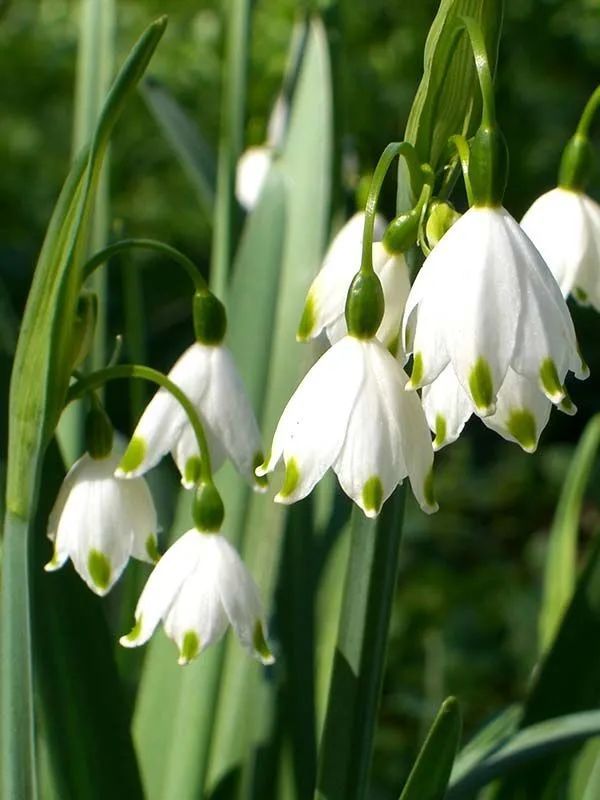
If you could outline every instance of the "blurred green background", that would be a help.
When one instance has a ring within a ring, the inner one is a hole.
[[[575,324],[593,376],[585,383],[569,387],[580,412],[573,419],[554,412],[536,455],[529,457],[472,420],[460,441],[441,453],[436,462],[440,513],[428,519],[410,505],[392,628],[374,770],[382,798],[394,796],[441,699],[450,692],[460,696],[468,735],[499,709],[523,696],[533,662],[541,571],[548,528],[573,447],[587,419],[600,407],[600,320],[594,312],[574,307]],[[44,230],[71,157],[73,86],[77,53],[78,3],[74,0],[18,0],[0,3],[0,317],[21,313]],[[511,169],[506,205],[518,218],[537,195],[553,185],[560,153],[590,92],[600,80],[600,7],[596,0],[507,0],[498,76],[498,114],[510,147]],[[400,137],[421,73],[424,40],[438,4],[435,0],[346,0],[313,4],[325,14],[336,49],[340,139],[362,175],[369,173],[386,143]],[[115,228],[129,235],[162,239],[180,248],[207,269],[210,255],[211,223],[140,96],[118,128],[111,154],[112,211]],[[170,25],[150,68],[151,76],[166,86],[197,123],[207,141],[216,150],[219,120],[223,43],[223,8],[217,0],[118,0],[117,61],[151,18],[167,11]],[[257,0],[253,13],[246,144],[262,143],[270,110],[280,85],[294,17],[312,4],[284,0]],[[191,337],[190,305],[186,281],[174,267],[147,254],[135,257],[142,272],[148,363],[167,370]],[[586,502],[581,531],[582,554],[600,522],[600,489],[596,472]],[[110,272],[109,328],[113,335],[123,330],[123,284],[120,270]],[[110,393],[110,409],[119,427],[129,431],[132,422],[124,386]],[[337,190],[347,213],[353,211],[353,181]],[[394,188],[390,180],[383,197],[383,211],[393,214]],[[600,200],[600,168],[590,181],[590,194]],[[0,324],[0,348],[9,346]],[[7,389],[6,358],[0,378]]]

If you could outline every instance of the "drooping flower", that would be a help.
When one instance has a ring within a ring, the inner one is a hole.
[[[113,450],[106,457],[94,458],[87,452],[70,469],[62,485],[49,519],[47,534],[54,543],[54,553],[51,561],[44,568],[48,571],[58,570],[70,558],[76,570],[92,591],[101,596],[105,595],[119,578],[131,556],[152,563],[158,559],[156,512],[148,486],[142,477],[128,482],[115,479],[114,472],[122,453]]]
[[[203,650],[220,639],[230,624],[244,647],[264,664],[271,664],[274,660],[266,642],[264,617],[257,587],[236,551],[221,533],[205,532],[193,528],[181,536],[166,552],[153,570],[141,594],[135,612],[135,625],[131,632],[119,640],[126,647],[135,647],[147,642],[161,620],[168,636],[178,645],[180,665],[187,664]]]
[[[332,346],[309,371],[288,403],[277,426],[269,459],[256,471],[260,476],[273,471],[280,459],[284,459],[286,470],[283,487],[275,499],[283,503],[292,503],[308,495],[330,466],[334,469],[343,489],[369,517],[375,516],[398,483],[408,474],[415,498],[427,513],[436,510],[431,481],[433,454],[430,435],[418,395],[404,391],[407,377],[398,362],[378,340],[348,335]]]
[[[567,371],[571,370],[580,378],[587,377],[587,369],[580,356],[570,314],[557,284],[540,254],[510,214],[501,206],[474,206],[454,224],[427,258],[411,289],[403,323],[403,337],[407,353],[413,353],[413,367],[408,389],[431,386],[425,397],[430,416],[440,417],[433,429],[445,423],[447,440],[458,435],[470,409],[483,418],[500,414],[490,426],[499,425],[505,433],[510,431],[500,392],[512,409],[517,396],[522,406],[518,409],[536,419],[535,442],[546,420],[541,402],[533,402],[531,395],[534,386],[556,405],[569,406],[564,383]],[[532,436],[527,435],[527,447],[532,447]],[[524,379],[526,384],[514,379],[513,374]]]
[[[521,221],[522,227],[540,252],[556,279],[565,298],[571,293],[581,304],[590,304],[600,312],[600,205],[582,191],[558,187],[542,195],[534,202]]]
[[[197,410],[207,437],[213,470],[218,469],[227,456],[255,490],[264,491],[264,483],[257,480],[253,470],[262,459],[258,426],[243,384],[230,351],[221,344],[203,344],[197,341],[183,353],[169,373],[169,379],[184,391]],[[167,452],[171,452],[181,473],[183,486],[190,489],[196,481],[200,456],[193,430],[181,405],[167,390],[161,388],[144,411],[116,473],[118,477],[130,478],[142,475],[157,464]]]
[[[347,332],[345,316],[345,304],[349,287],[360,266],[365,214],[358,211],[341,229],[334,238],[327,252],[322,265],[309,290],[300,323],[297,338],[303,341],[314,338],[324,331],[331,345],[340,340]],[[385,312],[377,333],[377,338],[387,346],[392,346],[397,340],[404,306],[410,287],[407,264],[402,253],[390,253],[380,239],[384,236],[386,222],[380,215],[376,215],[374,226],[373,265],[383,287],[385,302]]]

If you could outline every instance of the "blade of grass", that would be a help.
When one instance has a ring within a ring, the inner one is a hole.
[[[405,494],[405,488],[400,487],[385,505],[377,521],[369,520],[357,509],[353,510],[350,553],[345,579],[343,600],[326,715],[319,753],[316,799],[323,800],[361,800],[366,797],[374,734],[381,689],[392,600],[396,584]]]
[[[539,618],[539,651],[542,655],[553,641],[565,610],[573,594],[576,581],[577,542],[583,497],[600,443],[600,413],[588,422],[572,459],[560,497],[551,528],[545,565],[542,602]]]

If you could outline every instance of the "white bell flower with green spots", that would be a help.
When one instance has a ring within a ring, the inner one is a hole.
[[[257,481],[253,470],[262,460],[260,434],[250,402],[230,351],[222,345],[209,345],[195,342],[177,361],[168,376],[188,397],[195,407],[204,428],[209,447],[213,471],[218,469],[227,457],[232,461],[240,474],[246,478],[253,488],[260,491],[264,490],[264,482]],[[161,388],[148,405],[138,423],[126,452],[116,472],[118,477],[128,478],[142,475],[157,464],[167,452],[171,451],[182,477],[182,484],[187,488],[192,488],[199,474],[200,455],[193,430],[181,405],[166,389]]]
[[[146,643],[162,620],[167,637],[175,642],[179,650],[179,664],[186,665],[206,648],[220,639],[230,624],[245,648],[264,664],[271,664],[274,660],[266,642],[264,616],[257,587],[236,551],[221,533],[205,532],[193,528],[184,534],[167,550],[153,570],[141,594],[135,612],[135,625],[131,632],[119,640],[126,647],[134,647]]]
[[[64,480],[49,518],[47,534],[54,543],[54,553],[51,561],[44,568],[48,571],[58,570],[70,558],[76,570],[92,591],[101,596],[105,595],[119,578],[130,557],[153,563],[158,559],[157,540],[157,516],[148,486],[143,478],[127,481],[118,480],[113,475],[123,452],[112,450],[106,457],[94,458],[87,452],[71,468]]]
[[[347,334],[345,315],[346,296],[351,283],[360,266],[365,216],[364,212],[358,212],[343,226],[333,240],[327,252],[322,265],[309,290],[300,323],[297,338],[302,341],[316,338],[323,330],[332,345]],[[393,346],[397,340],[404,307],[410,288],[407,264],[402,254],[388,252],[383,242],[379,241],[384,235],[386,222],[382,216],[376,214],[374,225],[373,268],[381,281],[385,300],[385,312],[377,333],[377,338],[387,346]]]
[[[343,489],[368,517],[375,517],[395,487],[408,475],[414,495],[423,509],[429,513],[437,509],[432,490],[431,474],[433,459],[431,439],[418,395],[404,391],[407,377],[398,362],[376,338],[364,339],[348,335],[332,346],[309,371],[288,403],[277,426],[269,459],[256,471],[260,476],[273,471],[282,457],[285,463],[286,472],[283,486],[275,500],[284,503],[292,503],[308,495],[330,466],[334,470]]]
[[[535,420],[535,442],[545,421],[540,405],[529,397],[535,386],[554,404],[570,405],[563,382],[569,369],[582,379],[589,373],[579,353],[572,320],[557,283],[536,248],[514,219],[502,207],[474,206],[453,225],[425,261],[413,285],[407,302],[403,325],[403,336],[406,352],[413,354],[413,369],[407,388],[430,387],[428,405],[435,410],[435,429],[445,423],[447,438],[456,437],[470,409],[482,417],[491,417],[501,410],[500,394],[505,387],[511,411],[516,410]],[[525,380],[515,393],[513,374]],[[532,435],[527,435],[528,448],[533,446]],[[444,386],[451,386],[444,401]],[[507,432],[507,418],[501,424]]]
[[[570,294],[580,303],[591,305],[600,312],[600,205],[583,192],[564,188],[556,188],[539,197],[525,214],[521,222],[522,227],[540,252],[556,279],[565,298]]]

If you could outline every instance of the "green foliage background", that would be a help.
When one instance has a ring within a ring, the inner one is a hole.
[[[570,388],[580,413],[573,418],[554,413],[536,456],[529,457],[472,421],[465,437],[437,456],[440,514],[428,519],[410,505],[392,628],[374,772],[384,798],[405,779],[416,749],[444,696],[455,693],[462,703],[467,736],[498,709],[524,696],[534,658],[539,591],[548,529],[570,455],[586,420],[598,409],[600,394],[600,319],[593,312],[575,308],[575,322],[593,377]],[[73,0],[17,0],[0,4],[0,316],[21,313],[45,228],[70,159],[78,3]],[[499,64],[498,114],[511,151],[511,175],[505,204],[518,218],[536,196],[553,185],[561,148],[572,131],[585,100],[600,79],[600,10],[595,0],[508,0]],[[423,44],[437,5],[436,0],[344,0],[336,5],[316,2],[336,34],[338,118],[345,154],[359,166],[345,179],[343,200],[350,213],[360,176],[370,172],[386,142],[400,137],[421,74]],[[148,236],[169,241],[208,268],[211,224],[140,97],[115,137],[111,165],[112,207],[115,227],[131,236]],[[216,148],[223,46],[223,8],[216,0],[122,0],[118,4],[117,63],[140,28],[160,13],[169,12],[170,25],[151,66],[151,76],[164,84],[197,122],[207,140]],[[257,0],[253,14],[247,131],[247,144],[262,142],[270,108],[280,85],[294,14],[308,5],[288,0]],[[174,267],[145,254],[137,260],[144,272],[143,299],[149,364],[167,369],[192,336],[187,285]],[[593,478],[582,521],[582,552],[600,525],[599,474]],[[110,276],[109,328],[114,335],[123,329],[122,275],[115,269]],[[128,397],[111,389],[110,411],[121,430],[131,430]],[[7,390],[6,357],[11,339],[0,324],[0,393]],[[395,197],[391,181],[384,197],[384,210],[391,216]],[[600,201],[600,173],[595,170],[589,192]],[[5,413],[0,414],[0,436],[5,439]]]

